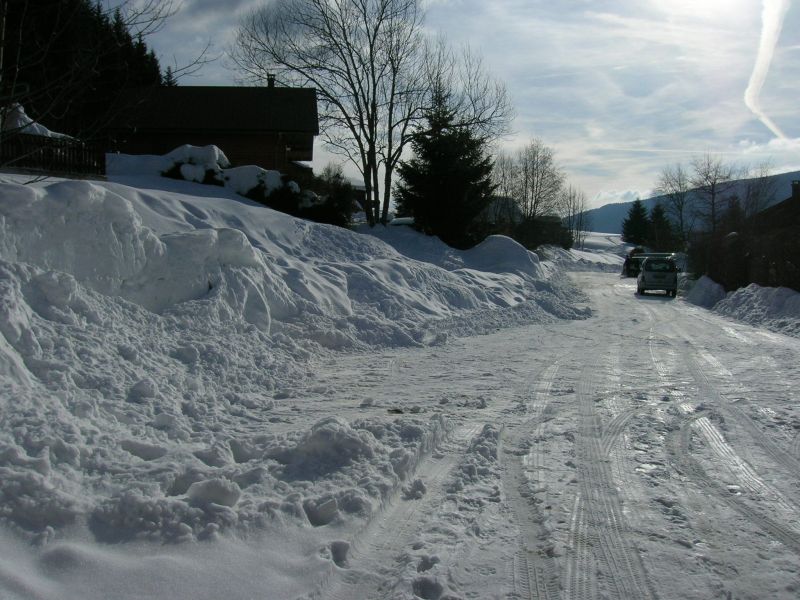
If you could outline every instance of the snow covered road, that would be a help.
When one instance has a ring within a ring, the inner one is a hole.
[[[798,332],[797,294],[782,288],[740,289],[710,310],[659,295],[635,296],[635,281],[617,276],[625,249],[618,238],[590,236],[588,250],[531,252],[504,236],[493,236],[463,252],[402,226],[351,231],[301,221],[246,201],[229,190],[146,175],[110,182],[56,180],[24,185],[9,174],[0,180],[0,599],[5,600],[249,599],[286,600],[402,599],[797,598],[800,594],[800,412],[797,401],[800,340],[773,331]],[[690,293],[707,300],[713,283],[701,280]],[[771,328],[752,328],[723,313]]]
[[[351,402],[335,409],[376,415],[394,412],[443,415],[452,427],[450,436],[423,458],[415,474],[425,491],[417,497],[398,491],[365,528],[343,537],[350,552],[334,561],[310,596],[321,598],[445,598],[796,598],[800,590],[800,529],[797,383],[800,379],[799,341],[728,321],[681,301],[655,295],[637,297],[633,280],[597,273],[577,273],[573,277],[589,296],[594,315],[591,319],[505,330],[490,335],[455,340],[446,347],[386,353],[378,362],[372,376],[355,387],[342,374],[356,370],[356,364],[332,363],[318,373],[320,382]]]

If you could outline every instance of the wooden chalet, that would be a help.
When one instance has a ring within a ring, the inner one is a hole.
[[[792,196],[781,202],[771,206],[743,221],[737,231],[729,233],[716,241],[708,239],[696,238],[699,247],[706,246],[705,252],[713,259],[708,261],[706,273],[729,292],[752,283],[767,287],[788,287],[800,292],[800,238],[798,234],[800,227],[800,182],[794,181],[792,185]]]
[[[762,285],[788,287],[800,291],[800,226],[800,181],[792,181],[792,195],[784,201],[769,207],[753,216],[750,221],[751,239],[748,250],[748,258],[751,280]]]
[[[132,99],[132,107],[110,131],[112,150],[130,154],[164,154],[184,144],[199,146],[216,145],[222,150],[234,166],[253,165],[288,173],[304,169],[296,161],[312,161],[314,136],[319,135],[316,90],[305,88],[276,87],[272,78],[267,87],[189,86],[156,87],[143,91]]]

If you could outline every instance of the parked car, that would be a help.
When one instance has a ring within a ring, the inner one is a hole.
[[[672,252],[662,252],[658,253],[650,252],[645,252],[637,248],[627,255],[623,264],[622,273],[622,277],[638,277],[643,261],[647,258],[669,258],[675,261],[677,266],[679,257],[684,255]]]
[[[644,258],[637,279],[637,293],[642,296],[649,290],[664,290],[668,296],[675,297],[677,292],[677,280],[678,268],[675,262],[672,258],[664,257],[651,257]]]

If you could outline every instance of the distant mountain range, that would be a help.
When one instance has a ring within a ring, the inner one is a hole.
[[[633,202],[610,204],[587,211],[583,214],[588,220],[588,229],[595,232],[606,233],[622,233],[622,221],[627,217]],[[800,180],[800,171],[795,171],[773,175],[769,178],[774,181],[775,195],[769,205],[777,204],[791,196],[791,181]],[[736,182],[736,187],[725,195],[735,195],[744,196],[744,187],[748,179],[743,179]],[[655,196],[642,201],[649,212],[657,203],[665,201],[664,196]],[[689,206],[691,211],[691,197]]]

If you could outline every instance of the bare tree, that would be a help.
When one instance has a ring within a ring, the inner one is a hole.
[[[495,156],[492,173],[492,181],[495,187],[495,199],[490,208],[490,217],[493,224],[510,228],[519,221],[520,214],[513,196],[515,191],[516,177],[517,170],[515,160],[510,156],[501,152]]]
[[[554,154],[551,148],[545,146],[541,140],[534,138],[517,154],[518,172],[516,191],[516,196],[525,219],[531,219],[557,211],[561,192],[564,182],[564,174],[556,164]]]
[[[367,199],[364,209],[371,224],[377,221],[380,206],[379,169],[382,161],[393,167],[402,149],[410,121],[418,114],[421,79],[409,72],[418,69],[421,44],[421,13],[416,0],[277,0],[257,9],[241,23],[232,53],[235,62],[251,81],[261,82],[274,73],[286,83],[317,89],[321,128],[327,144],[354,164],[363,176]]]
[[[673,166],[667,166],[661,171],[656,188],[657,192],[665,197],[666,210],[676,223],[682,242],[686,243],[691,225],[688,211],[691,188],[689,175],[680,163]]]
[[[698,197],[697,210],[698,216],[704,220],[709,228],[710,233],[715,234],[727,199],[727,195],[735,184],[735,180],[739,174],[739,170],[734,166],[724,164],[720,158],[707,154],[701,157],[692,160],[691,165],[693,172],[689,181]]]
[[[757,166],[750,171],[749,178],[745,184],[744,189],[744,195],[742,208],[746,217],[750,217],[763,210],[774,200],[776,192],[776,185],[775,181],[771,176],[772,166],[768,161]]]
[[[560,191],[558,205],[560,215],[565,226],[570,232],[572,236],[574,245],[582,249],[586,238],[586,233],[590,227],[590,222],[587,214],[588,206],[586,197],[584,192],[571,185],[569,185]]]
[[[367,199],[364,208],[369,222],[386,221],[393,174],[435,89],[448,91],[447,96],[457,113],[464,116],[459,124],[492,128],[504,111],[488,106],[486,91],[496,92],[491,79],[483,74],[480,62],[467,53],[460,62],[444,42],[427,44],[423,35],[422,14],[418,0],[276,0],[257,9],[241,23],[231,55],[248,80],[262,83],[273,73],[287,84],[315,88],[318,94],[320,122],[323,138],[331,149],[347,158],[361,172]]]
[[[426,44],[425,59],[426,70],[425,95],[426,108],[432,104],[434,97],[447,97],[448,107],[454,118],[454,126],[469,128],[488,143],[501,137],[507,133],[514,111],[505,84],[488,73],[480,56],[474,53],[469,46],[464,46],[459,50],[454,50],[441,35]]]
[[[496,187],[496,193],[501,196],[508,197],[512,197],[515,190],[515,183],[517,167],[513,158],[507,154],[501,152],[496,155],[493,170],[493,182]]]

